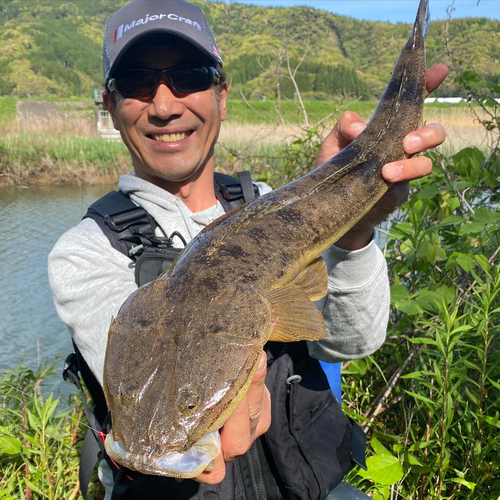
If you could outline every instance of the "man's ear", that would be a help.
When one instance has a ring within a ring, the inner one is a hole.
[[[227,82],[223,82],[220,89],[220,111],[221,121],[222,121],[226,120],[227,116],[227,108],[226,108],[228,93],[228,87]]]
[[[119,129],[117,125],[116,112],[114,105],[113,100],[111,97],[111,93],[105,90],[102,92],[102,96],[104,105],[110,114],[111,117],[113,122],[114,127],[116,130],[120,130]]]

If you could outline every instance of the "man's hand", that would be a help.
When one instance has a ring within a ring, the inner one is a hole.
[[[371,241],[374,226],[379,223],[407,199],[409,191],[409,181],[429,174],[432,168],[432,161],[423,155],[387,164],[382,168],[382,175],[387,182],[395,183],[363,219],[353,228],[337,241],[336,245],[347,250],[353,250],[365,247]],[[346,112],[342,116],[330,134],[325,138],[318,156],[316,164],[318,166],[324,163],[337,154],[362,132],[366,126],[359,116],[352,112]],[[404,138],[403,147],[407,155],[418,153],[435,147],[443,143],[446,138],[446,132],[440,124],[431,124],[409,134]],[[439,64],[428,69],[426,76],[426,85],[427,95],[437,88],[445,79],[449,71],[446,65]]]
[[[225,476],[225,463],[247,452],[254,440],[266,432],[269,428],[271,421],[271,401],[270,394],[265,385],[265,379],[267,371],[267,358],[264,351],[261,356],[261,360],[246,396],[226,422],[220,431],[222,447],[222,451],[215,461],[215,470],[201,473],[195,480],[208,484],[219,484]]]

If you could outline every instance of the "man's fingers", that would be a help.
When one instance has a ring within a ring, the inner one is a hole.
[[[321,165],[337,154],[361,133],[366,127],[366,125],[357,113],[350,111],[346,111],[341,117],[330,134],[324,139],[316,162],[316,166]],[[437,64],[427,70],[426,77],[426,95],[428,95],[438,87],[442,83],[449,73],[448,67],[444,64]],[[427,149],[424,145],[419,151]],[[429,147],[434,147],[438,144],[434,144]]]
[[[432,161],[428,158],[424,156],[419,156],[407,159],[387,164],[382,168],[382,175],[385,180],[392,183],[403,182],[423,177],[429,174],[432,169]]]
[[[265,385],[264,387],[264,391],[262,407],[262,411],[256,431],[256,438],[262,435],[268,431],[271,424],[271,396],[269,391]]]
[[[440,124],[429,124],[416,131],[410,133],[403,139],[403,146],[406,153],[410,155],[424,151],[438,146],[444,142],[446,138],[446,131]]]
[[[271,415],[269,392],[265,386],[265,379],[267,371],[267,355],[262,351],[260,362],[249,389],[243,400],[225,423],[220,432],[222,451],[215,460],[215,468],[210,471],[205,471],[197,477],[196,481],[208,484],[218,484],[225,478],[225,463],[247,452],[255,439],[269,429]]]
[[[438,87],[445,79],[449,73],[449,69],[446,65],[441,63],[434,66],[428,69],[426,75],[426,90],[428,95]]]
[[[343,113],[333,129],[324,140],[317,158],[316,165],[317,166],[321,165],[337,154],[361,133],[366,127],[366,125],[357,113],[349,111]]]
[[[257,429],[260,423],[260,429],[262,429],[262,425],[261,420],[268,420],[267,415],[264,415],[265,404],[269,396],[269,393],[265,385],[265,379],[267,372],[267,357],[264,351],[261,356],[260,363],[247,394],[248,408],[249,414],[250,432],[254,439],[256,434],[260,435],[267,431],[268,426],[264,431],[257,434]]]
[[[345,111],[342,115],[335,127],[336,129],[337,127],[339,144],[343,147],[347,146],[353,140],[366,128],[366,125],[358,114],[354,112],[350,111]]]
[[[226,470],[225,463],[224,459],[221,452],[215,460],[215,466],[212,470],[203,472],[198,476],[194,480],[201,483],[210,484],[218,484],[224,479]]]
[[[255,438],[267,431],[270,424],[270,406],[268,403],[269,394],[265,385],[265,378],[267,371],[267,357],[263,351],[260,361],[259,366],[255,374],[250,387],[245,397],[225,423],[221,430],[221,436],[222,448],[225,461],[231,460],[245,453],[249,449]]]

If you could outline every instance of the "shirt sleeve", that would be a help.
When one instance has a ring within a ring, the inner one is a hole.
[[[116,316],[121,305],[136,288],[131,260],[111,247],[108,240],[92,219],[85,219],[79,225],[65,233],[55,245],[48,258],[48,275],[55,305],[60,318],[68,327],[76,344],[96,378],[102,385],[104,361],[107,342],[107,334],[112,318]]]
[[[323,314],[328,335],[325,340],[308,343],[310,355],[322,361],[336,362],[362,358],[375,352],[385,341],[390,307],[390,293],[386,260],[373,240],[367,247],[354,251],[349,251],[333,246],[323,254],[329,275],[327,296],[316,304]]]

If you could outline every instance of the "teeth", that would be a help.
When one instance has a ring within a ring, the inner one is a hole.
[[[183,132],[182,133],[168,134],[158,134],[160,135],[154,134],[153,136],[154,140],[160,141],[166,143],[177,142],[187,137],[188,135],[187,133]]]

